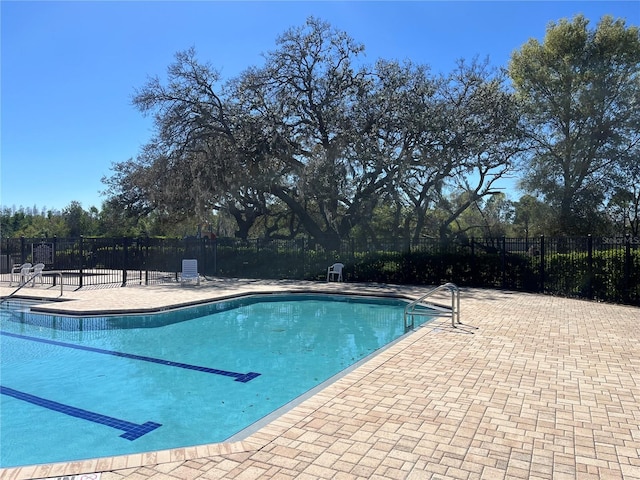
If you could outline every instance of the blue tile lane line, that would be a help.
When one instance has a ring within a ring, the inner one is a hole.
[[[6,387],[0,386],[0,394],[5,395],[74,417],[100,424],[125,432],[119,436],[125,439],[132,441],[156,429],[162,425],[158,423],[149,421],[142,424],[138,424],[67,405],[36,396]]]
[[[73,344],[51,340],[5,332],[0,332],[0,334],[11,337],[48,344],[87,351],[95,353],[105,354],[137,360],[150,362],[168,366],[181,368],[230,377],[235,377],[235,381],[245,383],[261,375],[255,372],[241,373],[227,371],[200,366],[182,363],[151,357],[137,355]]]

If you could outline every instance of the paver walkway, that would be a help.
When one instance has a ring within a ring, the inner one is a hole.
[[[139,479],[404,479],[640,479],[640,309],[538,295],[478,289],[462,289],[462,328],[454,329],[444,318],[419,329],[242,441],[88,461],[0,470],[0,479],[40,478],[102,471],[102,480]],[[419,290],[399,287],[237,281],[205,284],[201,289],[181,289],[176,285],[64,292],[76,301],[60,304],[60,308],[95,309],[145,307],[253,291],[311,289],[315,288],[415,294]]]

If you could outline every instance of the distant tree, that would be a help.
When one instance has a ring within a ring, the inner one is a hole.
[[[614,229],[616,233],[625,234],[629,233],[635,237],[640,236],[640,161],[636,160],[628,163],[624,169],[622,178],[624,179],[625,183],[616,188],[607,205],[607,211],[614,225]]]
[[[68,229],[61,212],[53,210],[46,211],[35,207],[31,208],[27,208],[21,207],[17,209],[15,207],[9,208],[5,207],[0,210],[0,229],[3,237],[8,238],[23,237],[34,238],[38,237],[47,238],[55,236],[66,236]]]
[[[548,26],[543,44],[532,38],[512,55],[508,70],[520,101],[530,143],[532,148],[523,184],[527,191],[540,193],[555,211],[556,224],[553,233],[572,234],[591,233],[603,204],[616,186],[620,185],[620,168],[632,161],[640,140],[640,35],[638,27],[627,27],[624,20],[613,20],[609,15],[602,18],[594,30],[588,28],[589,21],[580,15],[569,21],[564,19]]]
[[[3,237],[8,238],[16,236],[16,232],[20,231],[21,225],[21,220],[24,219],[24,214],[19,215],[15,207],[11,208],[7,207],[3,207],[0,211],[0,231]]]
[[[66,236],[73,237],[78,237],[81,235],[91,235],[95,233],[94,226],[90,217],[86,211],[82,207],[80,203],[76,201],[72,201],[69,205],[62,210],[62,217],[66,225]]]
[[[514,212],[514,208],[513,204],[504,193],[498,193],[487,197],[478,199],[457,218],[455,222],[457,227],[454,232],[455,235],[459,235],[464,234],[465,237],[474,237],[497,238],[508,235],[510,226],[512,223]],[[452,203],[468,204],[466,197],[470,194],[464,193]]]
[[[123,206],[120,199],[112,198],[103,202],[101,210],[98,216],[98,235],[108,237],[135,237],[147,235],[152,235],[151,229],[148,227],[151,222],[148,216],[140,216],[127,211]],[[159,231],[155,233],[164,235],[164,232]]]
[[[518,201],[514,202],[513,234],[517,237],[532,237],[547,234],[551,232],[550,224],[552,215],[551,209],[546,203],[542,202],[532,195],[524,194]]]

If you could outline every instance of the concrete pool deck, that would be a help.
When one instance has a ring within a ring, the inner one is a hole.
[[[450,319],[440,319],[421,327],[241,441],[90,460],[0,470],[0,479],[33,479],[101,472],[101,480],[141,479],[319,479],[613,479],[640,480],[640,308],[497,290],[461,289],[462,328],[452,329]],[[281,291],[326,291],[416,296],[428,288],[310,282],[230,280],[205,281],[200,287],[180,287],[177,283],[143,287],[65,289],[63,302],[54,304],[57,310],[94,312],[156,308],[243,293]],[[22,289],[21,294],[53,299],[59,295],[59,289],[35,286]],[[7,295],[14,289],[0,283],[0,295]]]

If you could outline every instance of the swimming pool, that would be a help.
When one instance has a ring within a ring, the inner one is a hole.
[[[295,294],[250,296],[150,315],[76,318],[39,314],[16,308],[1,310],[0,419],[1,467],[57,462],[158,450],[225,441],[404,334],[403,312],[406,301],[352,296]]]

